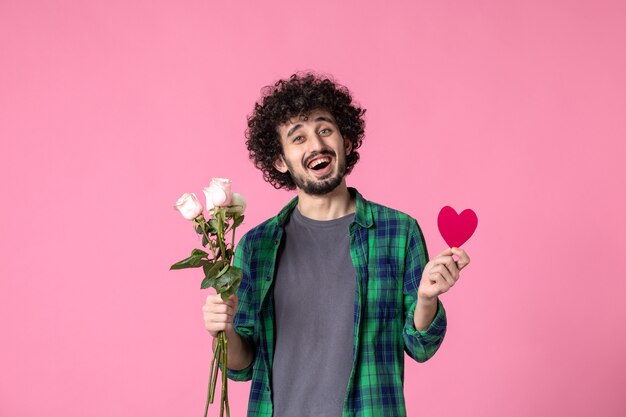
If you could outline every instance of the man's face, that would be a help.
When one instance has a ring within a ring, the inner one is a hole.
[[[349,140],[343,138],[334,118],[329,112],[322,110],[314,110],[306,118],[294,117],[284,124],[279,125],[277,129],[281,140],[283,155],[275,162],[275,166],[279,171],[284,173],[289,172],[298,188],[311,195],[323,195],[333,190],[342,183],[346,170],[346,155],[351,149],[351,144]]]

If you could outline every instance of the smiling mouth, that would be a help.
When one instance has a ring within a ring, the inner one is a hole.
[[[321,156],[323,157],[316,158],[307,164],[307,168],[317,171],[326,168],[331,162],[331,157],[327,156]]]

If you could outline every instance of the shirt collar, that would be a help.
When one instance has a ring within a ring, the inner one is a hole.
[[[373,225],[373,218],[370,203],[365,199],[362,196],[355,188],[347,187],[350,194],[356,197],[356,206],[354,222],[362,227],[368,228]],[[279,226],[284,226],[293,210],[296,206],[299,198],[296,196],[280,211],[276,217],[276,220]]]

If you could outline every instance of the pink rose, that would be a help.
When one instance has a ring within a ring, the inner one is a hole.
[[[199,216],[202,212],[203,208],[201,204],[194,193],[185,193],[178,199],[174,207],[176,209],[181,213],[184,218],[188,220],[192,220]]]
[[[231,201],[230,206],[226,211],[229,213],[238,213],[243,214],[245,211],[246,207],[246,203],[245,199],[241,194],[237,193],[233,193]]]
[[[232,199],[231,182],[229,179],[217,178],[213,178],[209,186],[204,188],[203,191],[206,197],[207,211],[215,206],[229,206]]]

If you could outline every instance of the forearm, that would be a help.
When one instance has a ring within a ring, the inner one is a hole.
[[[434,318],[437,312],[438,298],[436,297],[429,299],[418,296],[418,301],[415,310],[414,317],[414,321],[415,329],[421,331],[428,329]]]
[[[231,328],[225,331],[227,339],[228,359],[228,368],[235,370],[239,370],[247,368],[252,363],[254,356],[253,348],[247,343],[245,341],[234,329]],[[214,351],[217,343],[217,338],[213,338],[213,349]]]

